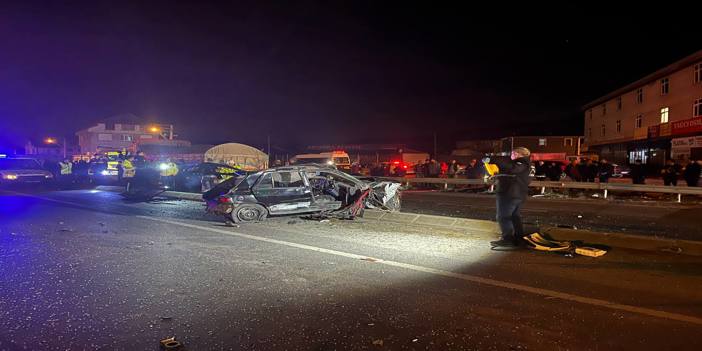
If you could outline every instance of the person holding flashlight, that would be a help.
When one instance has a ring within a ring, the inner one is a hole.
[[[518,147],[512,150],[512,151],[509,159],[503,158],[492,159],[488,158],[483,159],[483,163],[497,165],[500,172],[493,176],[497,183],[496,188],[496,219],[499,225],[501,232],[501,239],[490,243],[492,247],[518,247],[524,235],[520,211],[523,204],[527,197],[531,171],[530,152],[527,148],[522,147]]]

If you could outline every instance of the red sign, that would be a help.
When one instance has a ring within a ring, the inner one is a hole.
[[[656,138],[660,136],[660,125],[655,125],[653,126],[649,126],[648,129],[648,138]]]
[[[679,121],[671,122],[672,127],[671,130],[671,134],[687,134],[691,133],[702,132],[702,117],[695,117],[695,118]]]
[[[531,160],[534,161],[541,161],[539,160],[548,161],[561,161],[566,160],[566,153],[532,153],[531,156]]]

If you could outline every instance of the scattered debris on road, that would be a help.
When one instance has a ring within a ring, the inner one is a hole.
[[[160,341],[160,349],[163,350],[181,351],[185,351],[184,346],[181,342],[176,340],[175,337],[170,337],[172,338],[167,338]]]
[[[566,257],[571,257],[575,254],[592,257],[599,257],[607,253],[606,250],[593,247],[583,246],[579,241],[560,241],[545,237],[538,233],[534,233],[524,237],[525,241],[530,244],[530,248],[540,251],[557,252],[561,252],[565,253]]]
[[[680,254],[684,251],[683,250],[681,247],[668,247],[660,250],[660,251],[665,252],[671,253]]]
[[[230,227],[237,228],[241,227],[240,226],[232,221],[228,220],[226,221],[225,222],[225,226]]]
[[[592,257],[599,257],[607,253],[607,251],[601,249],[590,247],[576,247],[575,252],[580,255]]]

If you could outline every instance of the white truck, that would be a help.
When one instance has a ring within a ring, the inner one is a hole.
[[[350,170],[351,164],[349,154],[343,151],[335,151],[331,152],[327,152],[310,154],[301,154],[294,156],[291,160],[291,164],[297,165],[314,163],[315,164],[331,165],[341,170]]]

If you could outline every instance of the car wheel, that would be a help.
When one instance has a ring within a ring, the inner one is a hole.
[[[247,223],[260,221],[266,218],[268,214],[267,208],[257,204],[244,204],[237,207],[232,211],[231,215],[233,222],[238,223]]]

